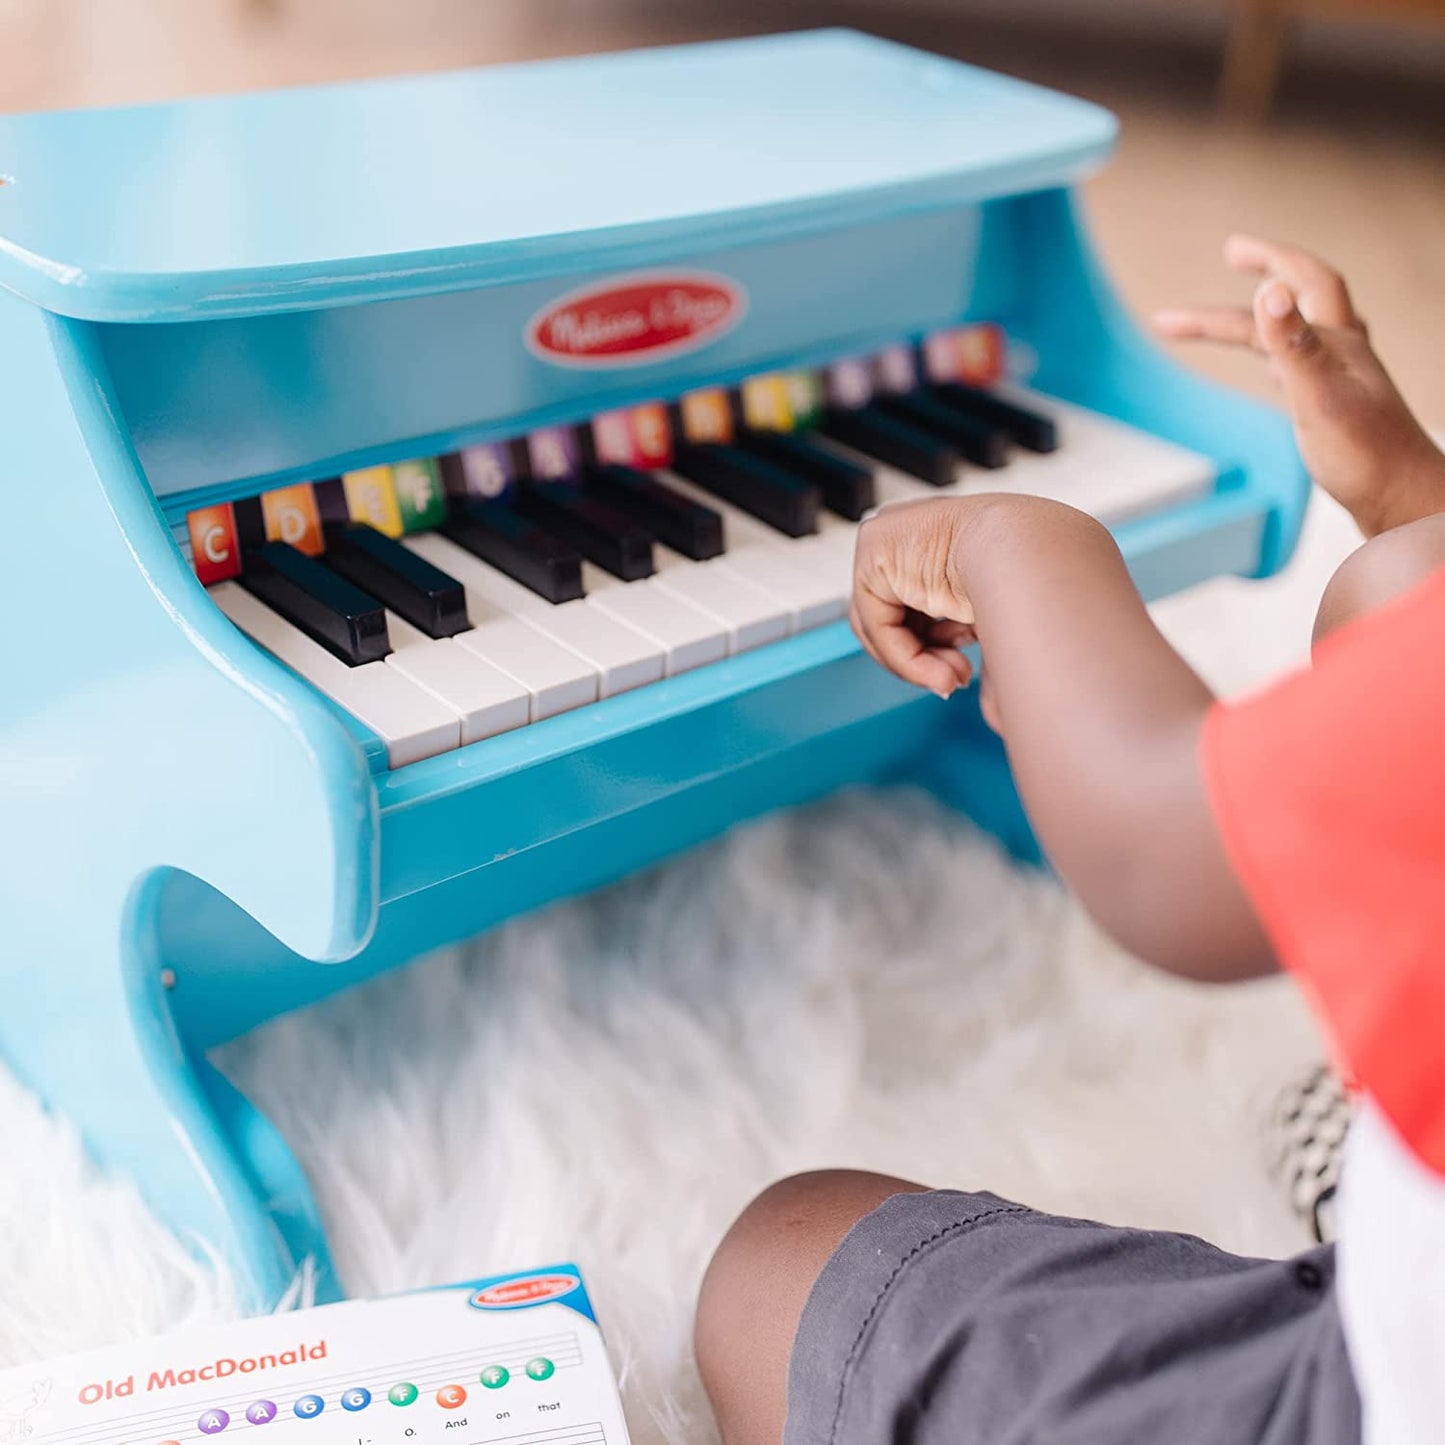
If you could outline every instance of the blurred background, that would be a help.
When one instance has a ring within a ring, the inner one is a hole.
[[[854,25],[1088,97],[1114,109],[1124,122],[1119,156],[1086,190],[1099,245],[1128,301],[1140,312],[1181,301],[1243,297],[1249,287],[1221,272],[1219,246],[1231,229],[1250,229],[1322,250],[1344,270],[1405,393],[1430,425],[1445,426],[1445,370],[1437,362],[1445,320],[1445,0],[405,0],[0,0],[0,111],[104,105],[206,92],[264,88],[832,24]],[[1193,362],[1219,377],[1258,391],[1269,384],[1250,357],[1195,352]]]

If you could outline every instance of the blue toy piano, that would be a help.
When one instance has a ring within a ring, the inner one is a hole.
[[[206,1062],[206,1051],[263,1021],[544,903],[604,884],[748,818],[862,780],[920,780],[1026,855],[1033,847],[1000,752],[966,694],[947,704],[904,688],[863,657],[845,622],[853,532],[874,505],[999,487],[1064,497],[1110,522],[1146,596],[1222,573],[1268,574],[1292,549],[1307,485],[1280,417],[1178,370],[1130,324],[1091,253],[1070,188],[1110,152],[1115,122],[1097,107],[852,32],[825,32],[137,108],[0,118],[0,423],[11,524],[0,530],[0,590],[10,622],[0,718],[0,1052],[24,1082],[77,1123],[100,1162],[131,1174],[169,1225],[230,1263],[257,1306],[277,1297],[304,1258],[327,1274],[325,1235],[306,1181],[275,1129]]]

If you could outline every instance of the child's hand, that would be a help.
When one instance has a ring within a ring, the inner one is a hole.
[[[1031,574],[1041,574],[1054,586],[1067,576],[1076,577],[1075,589],[1087,588],[1096,569],[1134,595],[1110,535],[1094,518],[1061,503],[1028,496],[983,494],[890,505],[862,524],[857,540],[850,622],[872,659],[906,681],[945,697],[971,680],[972,667],[959,648],[975,641],[987,643],[986,622],[1006,607],[1016,620],[1029,612]],[[986,720],[997,729],[1001,725],[991,686],[984,686],[982,700]],[[1041,656],[1051,648],[1047,634],[1030,643]]]
[[[856,548],[850,622],[863,647],[877,663],[909,682],[946,698],[957,688],[969,684],[973,669],[958,647],[976,640],[972,608],[958,578],[954,548],[962,517],[960,507],[943,498],[888,507],[861,525]]]
[[[1255,349],[1266,356],[1285,394],[1303,459],[1314,480],[1349,510],[1367,536],[1445,509],[1445,457],[1414,418],[1373,349],[1341,276],[1318,258],[1305,251],[1238,234],[1225,243],[1225,259],[1232,268],[1262,276],[1251,308],[1211,307],[1160,312],[1154,319],[1157,330],[1168,337],[1205,339]]]
[[[851,621],[873,659],[908,682],[946,696],[972,675],[957,646],[976,639],[985,659],[980,705],[985,720],[1001,734],[1022,799],[1044,849],[1100,922],[1136,953],[1195,977],[1243,976],[1268,966],[1269,948],[1228,866],[1209,807],[1200,761],[1200,735],[1213,698],[1155,627],[1110,533],[1092,517],[1058,502],[1025,496],[981,494],[889,506],[863,524],[857,537]]]

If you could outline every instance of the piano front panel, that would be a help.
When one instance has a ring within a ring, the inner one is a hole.
[[[245,478],[272,479],[342,470],[404,438],[434,455],[480,435],[513,436],[555,419],[570,421],[697,385],[815,361],[925,331],[967,314],[1007,318],[1017,305],[1016,276],[999,268],[976,269],[981,209],[963,207],[692,256],[679,265],[656,255],[611,276],[561,274],[549,279],[417,299],[217,321],[139,326],[99,325],[100,342],[126,422],[152,487],[161,498]],[[587,290],[700,274],[734,285],[739,303],[732,321],[691,352],[645,352],[587,367],[546,361],[527,345],[529,323],[585,283]]]

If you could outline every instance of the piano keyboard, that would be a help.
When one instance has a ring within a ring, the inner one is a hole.
[[[460,747],[846,617],[855,533],[863,517],[878,504],[993,490],[1057,498],[1113,524],[1209,492],[1216,477],[1211,460],[1099,415],[1000,382],[1002,344],[992,328],[975,325],[828,371],[756,378],[731,395],[718,389],[595,418],[589,426],[549,428],[513,442],[277,489],[259,498],[191,511],[176,531],[213,600],[237,627],[378,736],[393,768]]]

